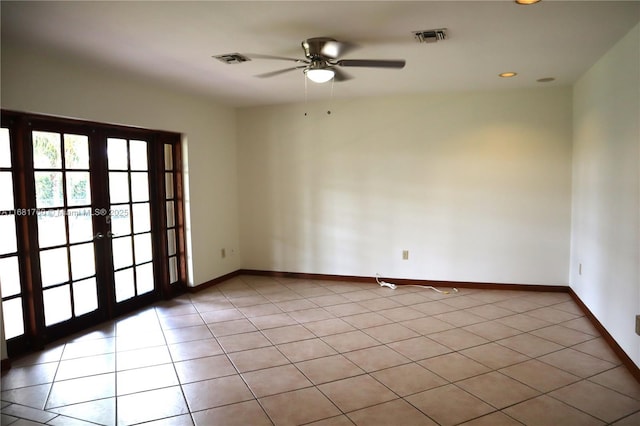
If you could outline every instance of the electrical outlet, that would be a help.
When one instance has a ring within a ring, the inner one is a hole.
[[[635,328],[636,334],[640,335],[640,315],[636,315],[636,326]]]
[[[225,248],[222,248],[221,251],[221,258],[223,258],[223,260],[226,256],[226,252]]]
[[[402,255],[402,259],[404,260],[408,260],[409,258],[409,251],[407,250],[403,250]]]
[[[581,274],[582,276],[582,265],[580,262],[578,270],[580,276]]]

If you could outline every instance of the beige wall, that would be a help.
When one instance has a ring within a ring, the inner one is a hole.
[[[240,109],[238,113],[238,157],[242,264],[244,268],[347,275],[374,276],[377,272],[387,277],[504,283],[568,284],[571,177],[571,92],[569,88],[541,89],[406,96]],[[409,260],[402,260],[402,250],[409,250]]]
[[[189,190],[187,208],[189,242],[190,285],[196,285],[238,269],[240,264],[239,256],[228,256],[223,260],[220,255],[221,248],[237,253],[238,241],[236,156],[235,143],[235,109],[215,104],[211,99],[169,89],[164,85],[148,81],[78,62],[73,59],[24,46],[16,46],[3,39],[1,56],[2,108],[35,113],[39,113],[178,132],[182,133],[185,139],[186,174]]]
[[[583,76],[574,87],[574,138],[571,285],[574,290],[631,358],[640,366],[640,338],[634,333],[635,315],[640,314],[640,72],[640,25],[638,25],[620,41]],[[582,263],[582,274],[578,272]]]

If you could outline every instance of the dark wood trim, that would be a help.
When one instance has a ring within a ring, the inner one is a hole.
[[[574,291],[570,287],[569,293],[574,301],[580,308],[592,324],[602,336],[605,341],[618,357],[619,357],[623,364],[636,379],[640,383],[640,369],[610,334]]]
[[[560,285],[549,285],[502,283],[467,282],[463,281],[449,281],[429,280],[407,279],[384,277],[384,280],[399,285],[426,285],[435,287],[454,288],[488,289],[495,290],[537,291],[540,292],[569,292],[571,287]],[[303,279],[334,281],[345,281],[363,283],[375,283],[375,277],[335,275],[304,273],[242,269],[237,274]]]
[[[101,129],[96,129],[92,131],[92,139],[89,144],[90,166],[91,166],[90,181],[91,188],[100,188],[108,181],[107,148],[107,133]],[[97,282],[106,282],[111,279],[109,272],[113,270],[111,244],[94,244],[95,256],[96,278]],[[103,320],[115,317],[114,305],[110,302],[115,300],[115,291],[112,285],[98,285],[98,310],[102,312]],[[92,208],[110,209],[108,197],[103,191],[91,190]],[[92,227],[94,235],[99,232],[105,235],[110,231],[110,227],[102,216],[92,215]]]
[[[116,130],[120,132],[128,132],[128,139],[135,139],[141,135],[147,135],[151,132],[156,132],[164,134],[172,134],[179,137],[179,133],[166,130],[145,128],[128,125],[114,124],[75,118],[38,113],[33,113],[6,109],[2,109],[1,112],[5,117],[20,118],[25,118],[29,121],[43,121],[47,123],[43,126],[57,132],[67,126],[86,126],[89,130],[98,128],[103,129]],[[37,124],[42,125],[42,123]]]
[[[164,161],[164,142],[162,137],[157,137],[154,143],[147,144],[148,163],[152,165],[148,168],[149,184],[149,201],[150,210],[152,246],[154,259],[162,259],[153,263],[156,291],[159,291],[161,299],[168,300],[173,296],[169,283],[169,272],[167,248],[166,221],[166,210],[165,205],[166,192],[164,176],[165,172]]]
[[[35,349],[43,349],[45,342],[45,321],[42,284],[40,273],[40,264],[37,219],[34,215],[28,215],[20,219],[22,223],[21,230],[22,234],[18,238],[22,239],[23,250],[20,254],[24,269],[21,277],[23,281],[22,290],[24,297],[23,304],[25,323],[25,336],[29,345]],[[15,133],[14,138],[18,150],[17,177],[19,181],[19,191],[15,196],[18,208],[26,208],[32,211],[36,211],[34,170],[33,163],[33,144],[31,131],[32,127],[29,117],[17,117],[18,126]],[[7,341],[7,351],[11,355],[15,350],[11,341]]]
[[[186,239],[186,223],[185,200],[185,193],[183,177],[182,139],[177,139],[172,145],[174,193],[173,194],[175,213],[176,214],[174,227],[176,234],[176,250],[178,265],[178,277],[181,287],[186,288],[188,281]]]
[[[11,364],[10,359],[6,358],[1,360],[1,371],[4,372],[10,369],[11,368]]]
[[[208,281],[193,287],[188,287],[188,292],[192,293],[196,293],[203,290],[210,288],[218,284],[240,275],[242,274],[241,270],[237,270],[219,277]]]

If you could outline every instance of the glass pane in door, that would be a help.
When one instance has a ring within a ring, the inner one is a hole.
[[[0,258],[0,285],[3,298],[19,294],[21,290],[20,283],[19,265],[17,256],[10,256],[12,257]]]
[[[72,318],[71,299],[70,287],[69,284],[44,290],[43,293],[45,316],[45,325],[49,326]]]
[[[171,200],[174,196],[173,186],[173,182],[174,178],[173,173],[165,173],[165,190],[166,198]]]
[[[113,265],[115,270],[117,270],[129,266],[133,265],[133,260],[132,239],[129,235],[124,237],[120,237],[112,239],[113,259]]]
[[[170,283],[174,283],[178,281],[178,277],[177,260],[175,256],[169,258],[169,267]]]
[[[14,209],[14,201],[13,186],[12,171],[0,171],[0,211],[10,211]]]
[[[89,169],[89,141],[87,136],[83,135],[65,134],[64,137],[65,164],[65,168],[70,169]]]
[[[114,236],[122,236],[131,234],[131,213],[129,204],[123,204],[119,205],[112,205],[110,209],[111,217],[111,229]]]
[[[132,195],[132,201],[149,201],[149,194],[148,173],[144,172],[135,172],[131,173]]]
[[[92,223],[91,208],[75,208],[67,210],[67,216],[69,231],[69,243],[75,243],[93,241],[93,228]]]
[[[9,129],[5,128],[0,128],[0,168],[11,168],[11,157],[10,138]]]
[[[176,237],[175,230],[171,229],[167,231],[168,255],[171,256],[176,254]]]
[[[3,238],[0,238],[0,255],[12,253],[17,251],[16,229],[15,218],[15,214],[2,214],[0,217],[0,234]]]
[[[134,232],[141,233],[150,231],[151,227],[150,216],[150,207],[149,203],[139,203],[137,204],[133,204],[133,213],[132,215]]]
[[[24,334],[24,323],[23,316],[22,297],[8,300],[2,302],[2,306],[4,325],[5,338],[10,339]]]
[[[95,275],[94,245],[92,241],[91,243],[70,246],[71,266],[71,273],[74,281],[93,276]]]
[[[175,225],[175,215],[174,202],[170,201],[166,203],[167,225],[167,227],[174,227]]]
[[[79,172],[71,171],[66,172],[67,182],[66,181],[67,192],[67,205],[70,206],[91,205],[90,177],[89,172],[77,171]]]
[[[62,163],[61,139],[59,133],[36,131],[32,131],[33,151],[33,160],[35,169],[61,169]]]
[[[65,223],[64,210],[50,210],[41,213],[37,216],[39,248],[44,248],[62,245],[66,244],[67,240]]]
[[[136,264],[139,264],[151,261],[152,259],[152,250],[151,233],[146,233],[144,234],[136,235],[134,238],[135,252],[135,258]]]
[[[63,186],[63,172],[47,171],[41,172],[37,170],[34,174],[36,189],[36,208],[64,207]]]
[[[69,280],[68,261],[68,256],[67,247],[53,249],[41,250],[40,255],[41,276],[43,288],[58,284],[61,284]]]
[[[75,313],[77,316],[92,312],[98,308],[97,291],[97,287],[96,278],[95,277],[84,280],[73,282],[73,291],[75,303],[74,305]]]
[[[153,274],[153,267],[152,263],[149,263],[136,267],[136,275],[138,283],[138,290],[139,294],[147,293],[153,291],[154,287]]]
[[[164,146],[164,150],[165,170],[168,171],[173,171],[173,146],[170,144],[165,144]]]
[[[108,166],[109,170],[128,170],[128,157],[127,140],[114,138],[108,138]]]
[[[128,173],[124,172],[109,172],[109,191],[110,199],[112,204],[119,203],[125,203],[129,201],[129,177]]]
[[[124,270],[118,271],[114,273],[115,288],[116,298],[116,302],[121,302],[132,298],[136,296],[135,286],[135,282],[133,272],[133,268],[129,268]]]
[[[147,142],[138,140],[130,140],[130,154],[131,170],[148,170],[147,151]]]

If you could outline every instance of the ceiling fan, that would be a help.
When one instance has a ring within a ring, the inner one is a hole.
[[[271,77],[301,68],[308,79],[317,83],[324,83],[334,79],[334,81],[344,81],[352,78],[348,74],[341,70],[340,67],[358,67],[389,68],[402,69],[405,65],[405,60],[342,59],[338,58],[356,47],[353,43],[342,42],[326,37],[315,37],[302,41],[302,47],[304,51],[305,59],[299,59],[267,55],[249,54],[245,55],[250,58],[283,60],[296,62],[301,65],[257,75],[262,78]]]

